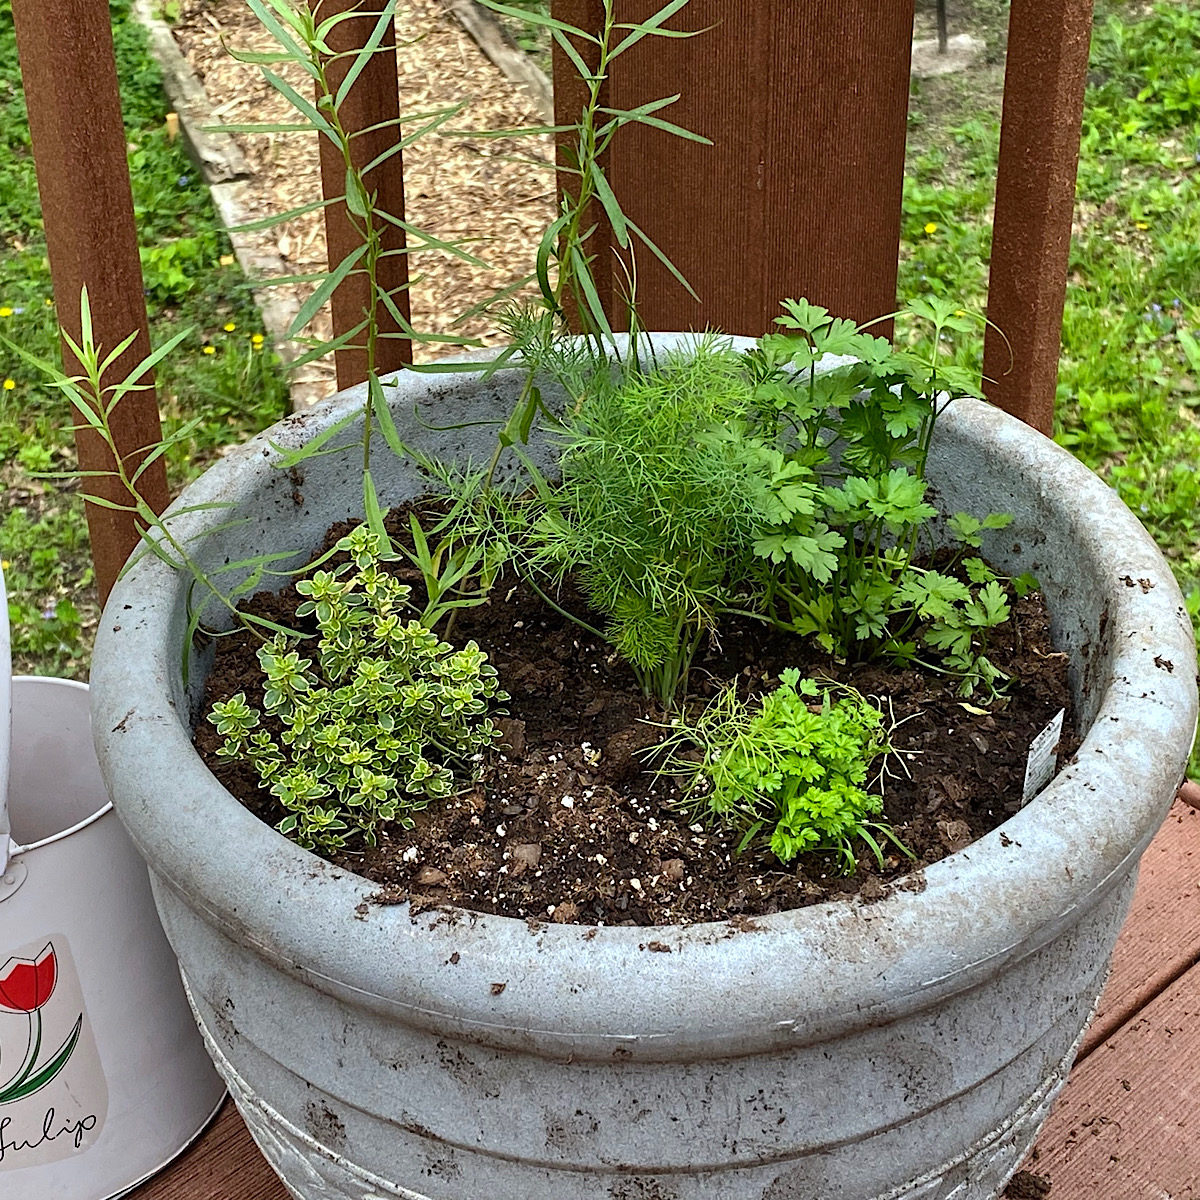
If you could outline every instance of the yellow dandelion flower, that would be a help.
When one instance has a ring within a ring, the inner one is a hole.
[[[925,223],[924,230],[924,234],[931,235],[937,232],[938,228],[937,224],[933,222]]]
[[[235,323],[231,322],[227,322],[223,327],[225,332],[231,332],[235,331],[237,327]]]
[[[12,316],[14,311],[11,307],[5,306],[0,306],[0,318],[8,318]]]
[[[11,566],[11,561],[7,560],[2,560],[0,563],[0,570],[8,570]]]
[[[1143,221],[1135,222],[1135,228],[1139,230],[1144,231],[1148,230],[1150,226],[1147,222]]]
[[[203,353],[207,355],[212,355],[216,352],[214,347],[210,345],[205,345],[203,348]]]
[[[263,334],[259,333],[254,333],[251,338],[251,342],[256,346],[261,346],[265,340]]]
[[[53,307],[54,302],[52,298],[48,297],[44,299],[44,305],[47,307]]]
[[[3,382],[3,389],[6,391],[11,391],[15,389],[17,383],[11,378],[6,378]]]

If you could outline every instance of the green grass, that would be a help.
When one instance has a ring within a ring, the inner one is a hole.
[[[1078,176],[1077,231],[1071,253],[1058,392],[1057,438],[1111,483],[1157,539],[1177,574],[1194,615],[1200,615],[1200,489],[1199,350],[1192,339],[1200,335],[1200,182],[1197,136],[1200,123],[1200,13],[1181,3],[1162,0],[1150,9],[1117,0],[1098,0]],[[906,180],[900,291],[903,299],[929,289],[977,308],[985,301],[992,201],[999,132],[998,95],[980,112],[980,88],[938,82],[917,87],[910,122],[909,174]],[[954,347],[956,358],[978,360],[978,345]]]
[[[158,375],[160,405],[168,432],[194,416],[204,417],[192,435],[173,452],[169,468],[174,486],[195,475],[222,447],[284,415],[288,396],[277,360],[263,339],[261,320],[236,265],[204,184],[180,142],[170,143],[164,129],[166,106],[159,70],[147,50],[144,32],[129,16],[129,0],[110,0],[136,217],[142,246],[144,280],[154,343],[160,343],[182,327],[194,331]],[[37,476],[74,466],[72,419],[61,400],[23,361],[0,347],[0,483],[6,498],[0,517],[0,551],[9,593],[15,670],[78,677],[86,675],[90,633],[97,616],[85,525],[75,487]],[[10,0],[0,0],[0,333],[37,355],[53,359],[57,352],[56,316],[16,53]]]

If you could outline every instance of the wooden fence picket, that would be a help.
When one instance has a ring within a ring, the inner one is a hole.
[[[58,316],[65,330],[78,341],[80,330],[80,294],[87,285],[96,342],[109,351],[135,330],[138,338],[105,375],[105,383],[120,381],[149,353],[150,344],[107,0],[13,0],[13,13]],[[131,514],[88,503],[86,511],[98,590],[102,601],[140,538]],[[154,389],[129,394],[113,413],[113,429],[123,458],[135,465],[139,452],[161,440],[161,428]],[[82,471],[110,472],[116,464],[102,438],[86,428],[76,432],[78,463]],[[160,512],[168,498],[165,467],[161,458],[140,477],[142,496]],[[113,477],[102,475],[84,479],[83,491],[122,504],[130,499]],[[80,369],[64,346],[64,368],[73,375]]]

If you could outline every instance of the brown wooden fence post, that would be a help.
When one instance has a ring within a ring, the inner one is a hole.
[[[379,129],[371,128],[399,117],[398,77],[394,23],[378,49],[351,88],[340,110],[345,130],[359,135],[351,142],[353,163],[360,170],[402,137],[400,127],[395,123]],[[366,275],[353,274],[336,289],[331,302],[335,336],[359,323],[366,312],[370,290]],[[397,153],[372,171],[365,182],[378,194],[378,207],[396,217],[404,219],[403,153]],[[332,269],[360,244],[343,203],[326,206],[325,217],[329,264]],[[380,15],[375,4],[367,4],[361,17],[337,23],[326,41],[337,54],[362,48],[370,36]],[[410,317],[407,255],[393,253],[379,262],[378,283],[387,290],[405,288],[394,296],[395,304],[407,321]],[[323,194],[327,197],[344,195],[346,166],[337,146],[326,136],[319,137]],[[389,336],[378,340],[375,369],[380,373],[396,372],[412,361],[411,341]],[[335,353],[338,386],[343,389],[367,379],[367,356],[364,348],[347,347]],[[318,20],[361,7],[362,0],[317,0],[313,7]],[[336,92],[353,59],[340,58],[329,65],[329,83]],[[404,249],[404,232],[390,223],[385,230],[384,249],[390,251]],[[378,313],[380,334],[396,334],[400,328],[382,305]]]
[[[1012,0],[987,314],[997,328],[987,330],[984,365],[989,400],[1048,434],[1052,428],[1074,202],[1082,112],[1091,31],[1092,0]]]
[[[689,40],[647,37],[615,63],[610,80],[611,105],[622,109],[681,92],[681,101],[657,115],[711,138],[714,146],[702,146],[644,126],[629,126],[617,136],[608,175],[629,216],[668,254],[701,296],[697,304],[645,250],[638,254],[639,312],[650,329],[695,329],[713,325],[731,333],[757,335],[769,328],[783,298],[803,296],[860,321],[892,312],[895,300],[913,11],[912,0],[883,4],[870,0],[692,0],[670,25],[709,31]],[[618,0],[619,20],[643,20],[661,7],[657,0]],[[556,0],[555,13],[596,17],[597,0]]]
[[[13,0],[13,12],[58,314],[64,329],[77,339],[80,332],[80,292],[87,285],[96,341],[109,350],[135,330],[136,341],[104,377],[108,383],[121,379],[148,353],[150,347],[107,0]],[[139,537],[131,514],[87,504],[86,509],[98,590],[103,601]],[[114,411],[112,423],[121,458],[135,463],[141,450],[157,442],[162,434],[153,389],[128,395]],[[75,433],[79,467],[85,471],[111,471],[115,464],[102,439],[89,431]],[[164,508],[168,498],[165,469],[160,458],[138,481],[143,497],[157,510]],[[113,478],[85,478],[83,490],[119,503],[128,499]],[[78,367],[64,347],[66,369],[74,374]]]

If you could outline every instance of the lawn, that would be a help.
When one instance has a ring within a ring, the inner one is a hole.
[[[1097,0],[1078,180],[1076,222],[1065,309],[1056,437],[1108,481],[1150,530],[1171,561],[1194,619],[1200,616],[1200,480],[1197,373],[1200,369],[1200,162],[1200,11],[1179,1],[1144,4]],[[1000,66],[964,76],[914,86],[905,197],[900,291],[903,299],[931,290],[976,308],[984,303],[999,130]],[[1003,27],[995,22],[996,0],[979,0],[976,28],[985,32],[994,53]],[[977,355],[977,347],[963,347],[962,356]]]

